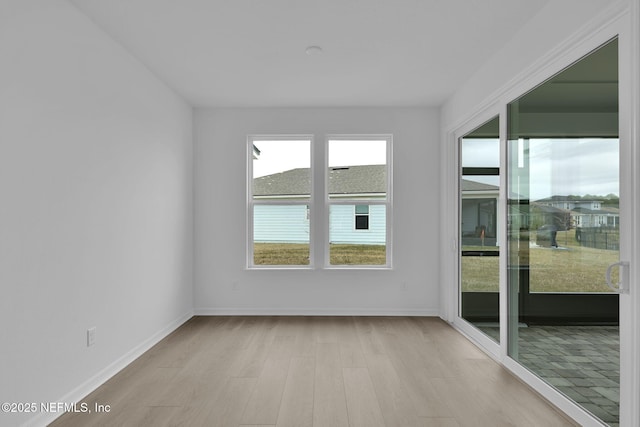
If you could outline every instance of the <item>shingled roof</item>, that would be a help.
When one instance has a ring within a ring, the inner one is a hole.
[[[362,165],[358,166],[335,167],[329,168],[329,193],[335,195],[366,194],[386,194],[386,165]],[[299,168],[257,178],[253,182],[253,195],[261,197],[308,195],[311,187],[309,168]]]
[[[461,185],[462,191],[468,192],[479,191],[498,191],[499,187],[494,185],[463,179],[462,178]]]

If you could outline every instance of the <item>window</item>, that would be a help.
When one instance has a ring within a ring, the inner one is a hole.
[[[355,205],[355,230],[369,230],[369,205]]]
[[[391,147],[392,141],[390,136],[366,136],[362,137],[344,136],[329,136],[327,140],[327,151],[326,202],[329,206],[329,233],[325,253],[325,264],[329,267],[391,267],[390,239],[391,225]]]
[[[313,268],[314,264],[342,268],[388,268],[391,264],[390,238],[391,232],[391,136],[353,137],[349,136],[329,137],[326,141],[326,159],[318,158],[315,167],[311,157],[313,140],[312,136],[249,136],[248,141],[248,191],[247,228],[248,234],[247,264],[249,268]],[[312,194],[314,178],[324,183],[327,190],[325,196]],[[324,222],[327,235],[314,243],[313,229],[321,229]],[[323,246],[324,250],[314,255],[313,248]]]
[[[312,137],[250,137],[248,147],[249,154],[248,175],[248,232],[249,236],[248,255],[248,267],[310,267],[312,258],[310,241],[311,229],[311,154]]]

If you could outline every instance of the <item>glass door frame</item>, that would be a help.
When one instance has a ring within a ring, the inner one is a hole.
[[[484,110],[453,133],[453,141],[456,163],[455,171],[456,175],[455,196],[456,194],[455,212],[452,216],[456,222],[457,236],[452,244],[455,251],[456,277],[454,289],[455,293],[451,299],[453,305],[451,309],[453,316],[453,323],[461,332],[470,337],[479,345],[493,358],[502,361],[501,344],[504,340],[502,332],[505,328],[502,323],[504,314],[502,310],[504,289],[506,291],[506,276],[503,271],[506,264],[502,249],[506,242],[503,224],[506,217],[504,206],[505,197],[504,186],[506,182],[503,172],[505,163],[503,156],[503,132],[502,127],[503,119],[500,109],[496,106]],[[499,265],[499,303],[500,343],[494,341],[465,319],[461,317],[462,301],[460,288],[461,270],[461,229],[460,223],[461,211],[461,196],[462,192],[461,181],[463,168],[461,162],[461,140],[476,129],[497,118],[499,122],[500,136],[499,140],[500,150],[500,180],[497,204],[498,208],[496,221],[500,230],[497,237],[497,243],[500,248]]]
[[[629,237],[620,240],[620,260],[629,262],[629,293],[620,295],[620,425],[640,425],[640,410],[637,404],[640,399],[640,293],[637,285],[640,278],[637,262],[640,251],[640,136],[640,44],[639,36],[640,7],[635,1],[633,6],[622,10],[595,29],[584,30],[582,39],[574,38],[541,62],[534,64],[529,73],[494,97],[493,102],[487,103],[474,115],[456,128],[447,132],[445,158],[456,161],[456,167],[445,171],[446,179],[445,213],[450,216],[442,219],[447,229],[454,232],[449,255],[443,257],[443,269],[456,272],[455,279],[445,278],[446,288],[443,294],[443,317],[487,352],[491,356],[576,421],[585,426],[602,426],[603,424],[508,355],[508,338],[507,250],[500,250],[500,345],[492,340],[460,316],[460,271],[458,239],[460,232],[459,216],[460,178],[460,138],[495,117],[499,116],[500,138],[500,187],[498,221],[501,231],[499,241],[501,249],[506,248],[506,189],[507,105],[511,102],[613,38],[618,36],[619,48],[619,129],[620,151],[620,197],[621,235]],[[443,238],[449,241],[451,234],[446,233]],[[456,215],[451,215],[453,207]]]

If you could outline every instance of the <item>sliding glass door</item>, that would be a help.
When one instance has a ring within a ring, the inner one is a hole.
[[[461,166],[459,185],[459,242],[460,254],[459,315],[496,342],[500,341],[499,290],[499,236],[501,232],[498,217],[499,208],[500,162],[499,118],[496,117],[459,139],[460,162]]]
[[[606,424],[618,426],[620,394],[619,300],[620,264],[620,227],[625,221],[620,216],[620,156],[618,134],[618,43],[614,39],[507,106],[507,243],[508,285],[508,355],[537,376]]]

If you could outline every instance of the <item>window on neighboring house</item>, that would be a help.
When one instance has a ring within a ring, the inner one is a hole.
[[[308,136],[282,137],[256,137],[249,137],[248,146],[249,155],[248,176],[248,232],[249,236],[248,255],[248,267],[310,267],[312,258],[310,240],[310,224],[312,176],[311,153],[312,138]]]
[[[369,230],[369,205],[355,205],[355,230]]]
[[[392,141],[391,136],[328,136],[327,141],[327,158],[328,164],[326,182],[327,193],[325,200],[329,205],[329,232],[325,256],[325,264],[329,267],[391,267],[391,214],[392,208],[391,185],[391,165]]]

